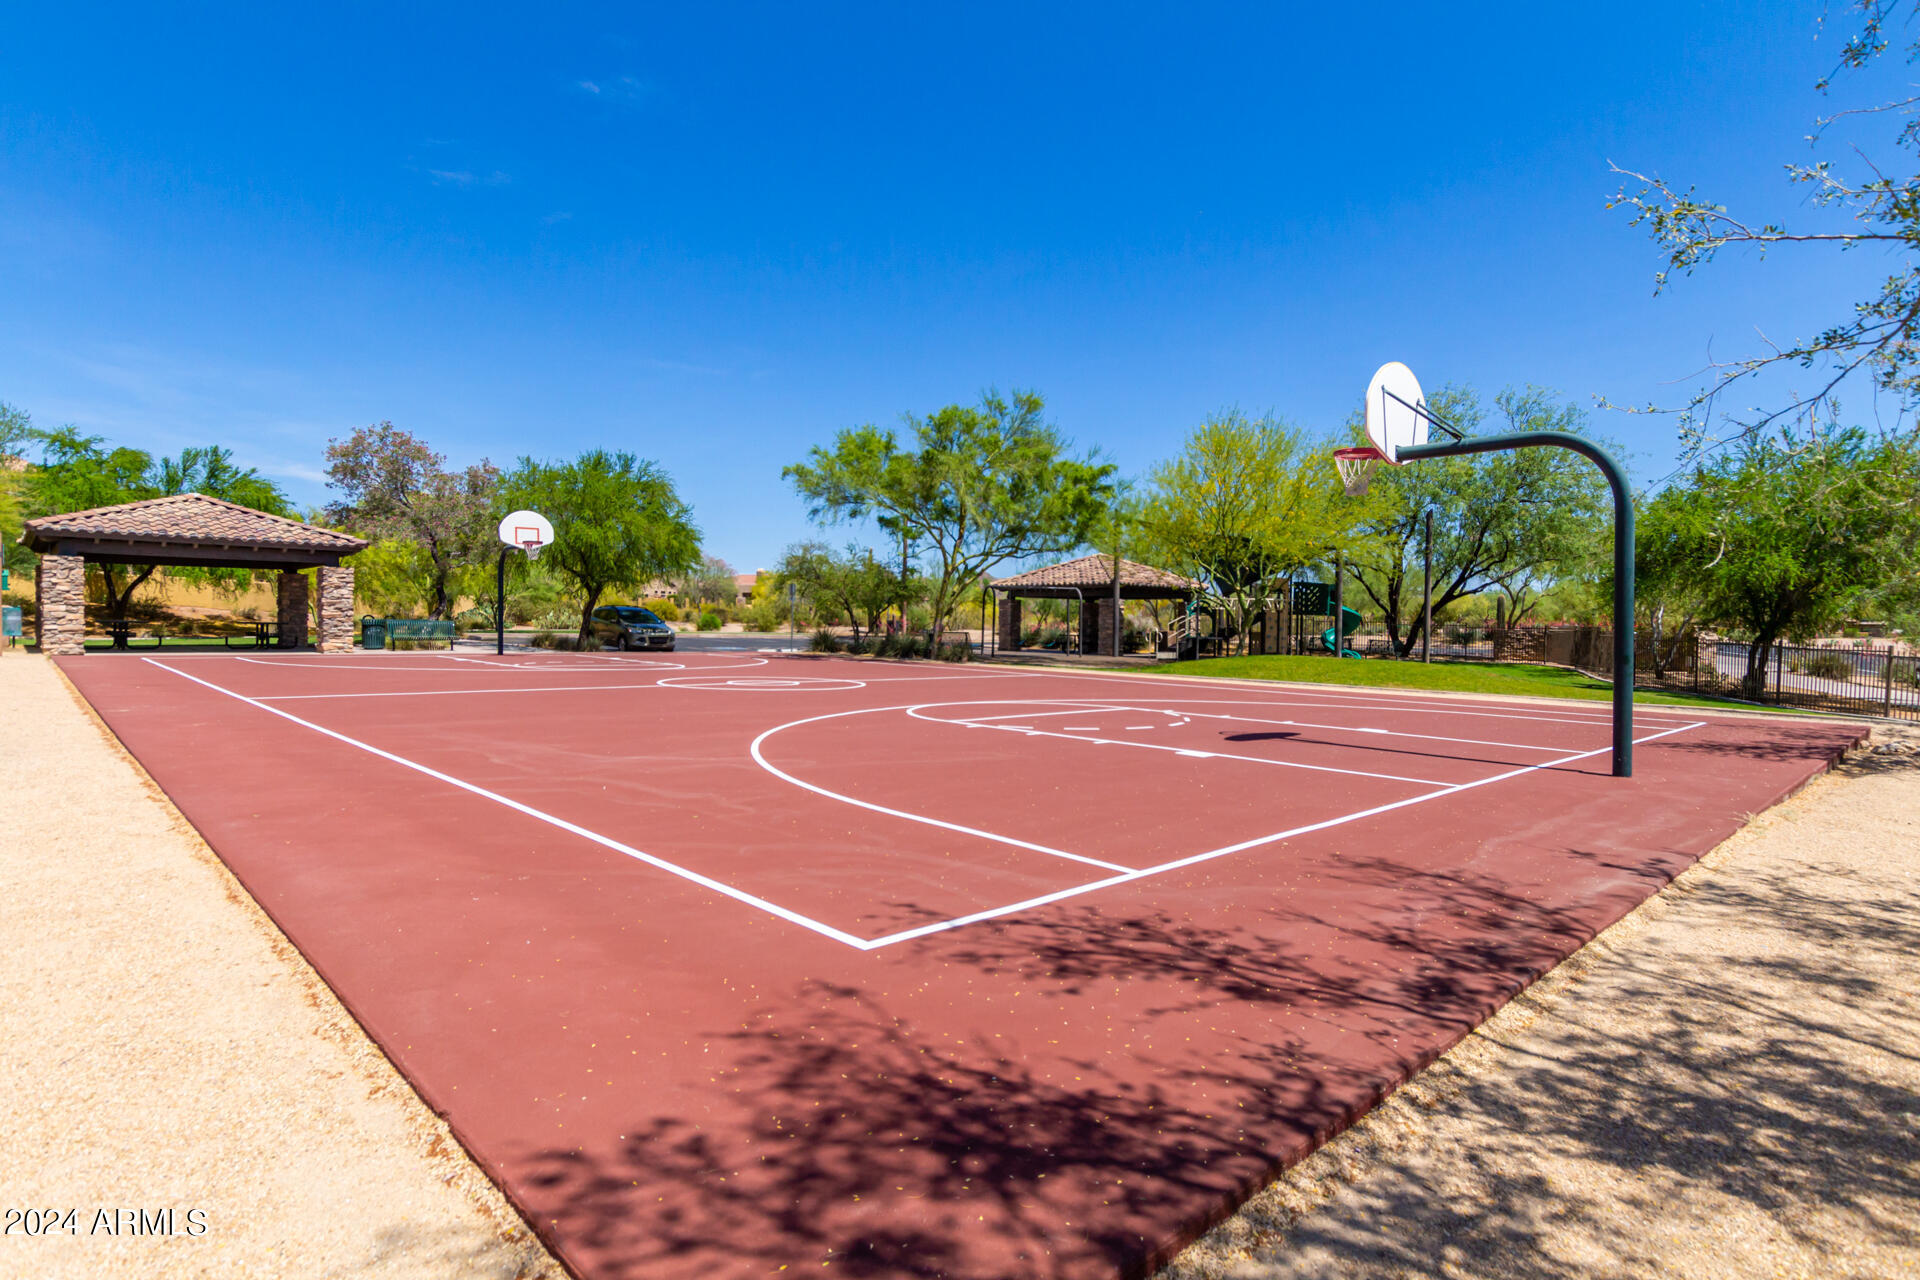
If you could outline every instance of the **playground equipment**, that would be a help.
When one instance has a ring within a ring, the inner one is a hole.
[[[1322,647],[1329,653],[1337,652],[1339,656],[1347,658],[1359,658],[1363,656],[1356,651],[1344,647],[1344,641],[1360,626],[1361,616],[1356,610],[1342,606],[1340,624],[1340,643],[1336,644],[1335,629],[1330,627],[1323,632],[1321,638]]]

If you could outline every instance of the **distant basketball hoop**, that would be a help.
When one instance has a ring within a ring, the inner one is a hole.
[[[496,633],[496,654],[504,654],[504,642],[506,599],[506,561],[508,549],[517,548],[523,551],[530,562],[537,560],[541,553],[555,538],[551,522],[540,513],[528,510],[516,510],[500,521],[497,532],[504,549],[499,554],[497,569],[495,613]]]
[[[523,550],[530,560],[536,560],[543,549],[553,541],[553,529],[551,523],[538,512],[522,510],[511,513],[502,520],[498,529],[499,538],[505,545]]]

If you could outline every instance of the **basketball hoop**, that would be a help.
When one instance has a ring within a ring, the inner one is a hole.
[[[1372,446],[1337,449],[1334,453],[1334,460],[1346,493],[1350,497],[1364,496],[1368,491],[1370,479],[1381,462],[1385,461],[1385,455],[1379,448]]]
[[[497,535],[507,547],[524,550],[530,562],[537,559],[543,549],[554,541],[554,532],[550,521],[538,512],[523,510],[511,513],[500,522]]]

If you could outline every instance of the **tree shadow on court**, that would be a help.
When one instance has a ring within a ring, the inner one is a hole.
[[[1292,1064],[1313,1057],[1306,1045],[1283,1041],[1186,1075],[1214,1101],[1193,1106],[1160,1083],[1124,1078],[1092,1058],[1071,1058],[1040,1071],[981,1040],[941,1044],[913,1029],[871,996],[849,987],[810,982],[753,1027],[722,1036],[733,1064],[712,1082],[718,1104],[697,1123],[682,1117],[638,1118],[617,1150],[553,1149],[532,1159],[532,1216],[587,1252],[595,1276],[738,1275],[832,1267],[832,1275],[966,1277],[1144,1274],[1177,1225],[1189,1237],[1266,1180],[1276,1167],[1269,1153],[1277,1142],[1301,1150],[1350,1121],[1360,1108],[1331,1094]]]
[[[1920,921],[1911,910],[1911,879],[1847,867],[1845,850],[1835,850],[1812,891],[1800,866],[1748,867],[1689,885],[1675,907],[1710,929],[1595,954],[1577,983],[1552,988],[1519,1019],[1498,1021],[1465,1058],[1442,1061],[1334,1149],[1315,1156],[1165,1271],[1161,1280],[1263,1280],[1454,1273],[1623,1279],[1697,1267],[1700,1274],[1770,1273],[1795,1248],[1815,1274],[1886,1274],[1911,1257],[1913,1221],[1920,1220],[1920,1125],[1914,1124],[1920,1024],[1904,959],[1920,948]]]
[[[1831,725],[1806,727],[1783,725],[1770,727],[1773,731],[1766,739],[1742,738],[1734,740],[1689,737],[1685,735],[1660,740],[1655,744],[1660,752],[1709,759],[1735,759],[1776,763],[1831,763],[1838,759],[1843,749],[1853,750],[1845,732]]]
[[[1281,902],[1237,913],[1258,923],[1208,924],[1158,911],[1119,915],[1095,905],[997,922],[966,933],[950,955],[956,963],[1018,976],[1049,996],[1076,999],[1116,980],[1153,984],[1166,998],[1147,1007],[1148,1016],[1185,1012],[1220,1004],[1250,1004],[1364,1016],[1343,1018],[1345,1030],[1392,1044],[1418,1029],[1430,1036],[1462,1033],[1591,937],[1595,929],[1588,914],[1535,901],[1489,876],[1421,869],[1383,857],[1349,857],[1318,886],[1336,894],[1343,888],[1371,891],[1371,900],[1358,908],[1326,913]]]
[[[857,1277],[1136,1275],[1353,1119],[1593,932],[1594,913],[1535,902],[1492,875],[1433,872],[1379,857],[1339,871],[1356,907],[1329,921],[1281,901],[1227,923],[1082,906],[996,922],[924,944],[957,990],[975,979],[1061,1005],[1061,1050],[1043,1060],[1008,1051],[999,1039],[931,1035],[870,990],[806,982],[735,1030],[716,1035],[711,1105],[694,1115],[637,1114],[615,1149],[559,1147],[532,1156],[531,1211],[604,1277],[757,1274],[822,1267]],[[1443,1065],[1415,1085],[1432,1117],[1479,1116],[1488,1150],[1386,1145],[1334,1214],[1269,1213],[1266,1237],[1246,1240],[1235,1277],[1435,1273],[1446,1260],[1504,1259],[1504,1273],[1556,1278],[1655,1271],[1654,1245],[1615,1238],[1603,1263],[1564,1246],[1570,1229],[1605,1235],[1613,1226],[1567,1187],[1566,1164],[1656,1206],[1688,1191],[1703,1196],[1699,1229],[1716,1230],[1715,1211],[1760,1215],[1789,1233],[1809,1203],[1850,1216],[1866,1234],[1900,1232],[1918,1205],[1908,1172],[1920,1153],[1911,1092],[1891,1069],[1862,1072],[1859,1061],[1909,1062],[1920,1019],[1889,974],[1858,974],[1764,948],[1717,972],[1699,956],[1621,961],[1606,989],[1554,1008],[1551,1046],[1515,1045],[1499,1075]],[[1909,955],[1920,946],[1920,926],[1902,895],[1865,884],[1843,901],[1801,890],[1787,875],[1712,882],[1712,908],[1734,919],[1763,912],[1812,946],[1866,937]],[[1228,1051],[1148,1051],[1110,1062],[1072,1036],[1088,1009],[1138,1030],[1219,1022],[1237,1029]],[[1805,1007],[1777,994],[1815,980],[1830,999]],[[1613,1008],[1662,1000],[1664,1015],[1620,1020]],[[1182,1262],[1168,1280],[1224,1274]],[[1553,1171],[1528,1163],[1543,1151],[1564,1165]]]

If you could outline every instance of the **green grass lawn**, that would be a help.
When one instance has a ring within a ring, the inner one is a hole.
[[[225,647],[220,633],[196,636],[178,635],[167,635],[160,638],[160,645],[156,646],[152,636],[135,635],[131,641],[131,649],[149,649],[159,647],[196,646],[204,647],[210,645]],[[250,649],[255,647],[251,631],[233,632],[233,649]],[[88,649],[106,650],[112,648],[111,638],[89,634],[84,643]],[[278,643],[270,639],[264,648],[276,648]]]
[[[1308,655],[1253,655],[1168,663],[1151,669],[1156,673],[1340,685],[1439,690],[1468,693],[1537,696],[1598,701],[1611,699],[1612,684],[1570,669],[1537,664],[1449,662],[1429,664],[1370,659],[1338,659]],[[1635,692],[1636,703],[1727,707],[1726,701],[1643,690]]]

